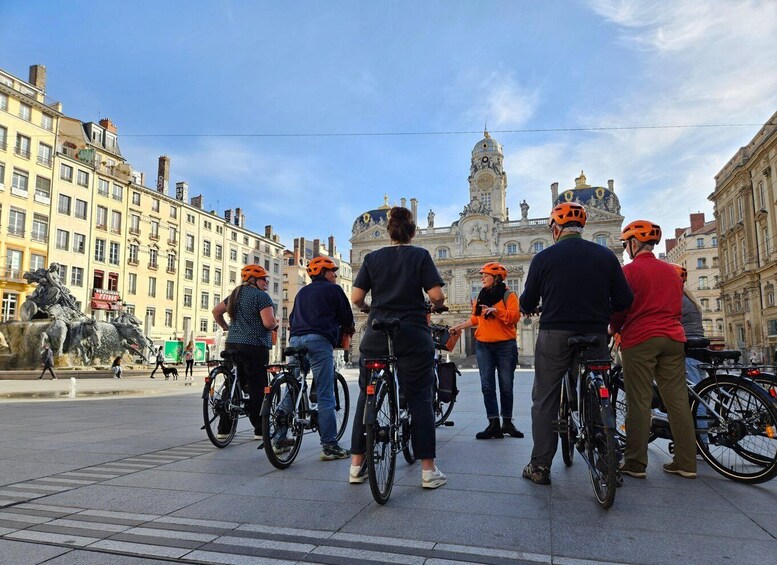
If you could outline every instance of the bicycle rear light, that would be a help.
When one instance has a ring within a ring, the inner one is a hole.
[[[599,397],[602,399],[608,399],[610,395],[609,394],[609,389],[605,386],[600,386],[599,389]]]
[[[773,386],[768,387],[768,391],[769,395],[773,398],[777,398],[777,388]]]
[[[282,368],[281,366],[277,365],[268,365],[267,368],[267,372],[274,374],[281,372]]]
[[[747,374],[748,377],[759,376],[761,373],[760,369],[755,368],[753,369],[748,369],[746,374]]]
[[[366,394],[369,396],[373,396],[375,395],[376,387],[374,384],[371,384],[366,387]]]
[[[387,365],[388,364],[384,361],[376,360],[372,361],[367,361],[365,364],[366,368],[370,370],[386,369]]]
[[[609,364],[601,364],[599,365],[591,365],[590,364],[589,369],[593,371],[609,371],[611,367]]]
[[[205,384],[210,384],[211,380],[211,378],[209,375],[205,377]]]
[[[270,386],[266,386],[264,389],[264,394],[270,394],[272,389],[272,387]]]
[[[766,434],[769,438],[774,439],[777,435],[775,431],[775,427],[773,426],[766,426],[765,431]]]

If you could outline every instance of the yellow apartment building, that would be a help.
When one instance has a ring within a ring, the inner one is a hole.
[[[50,235],[50,223],[51,197],[57,127],[61,116],[61,105],[46,97],[46,69],[40,65],[30,67],[29,81],[25,81],[0,69],[0,261],[0,290],[2,294],[2,308],[0,321],[19,320],[21,304],[35,285],[28,285],[22,274],[49,265],[48,242]]]

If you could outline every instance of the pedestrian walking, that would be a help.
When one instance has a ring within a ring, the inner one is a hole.
[[[112,364],[112,371],[114,375],[114,378],[118,379],[122,378],[122,369],[121,365],[122,361],[122,356],[117,356],[114,360]]]
[[[161,367],[164,374],[164,355],[163,348],[161,345],[158,349],[156,356],[156,363],[154,368],[149,378],[155,378],[154,375],[157,370]],[[165,380],[167,380],[168,376],[165,376]]]
[[[185,368],[185,380],[188,380],[190,378],[193,380],[193,374],[194,352],[194,345],[193,340],[190,340],[184,351],[184,357],[186,365]],[[187,377],[188,374],[190,377]]]
[[[53,370],[54,361],[54,357],[53,352],[49,347],[48,343],[44,343],[44,348],[41,354],[41,361],[43,366],[43,370],[39,378],[42,379],[47,369],[49,371],[52,377],[52,380],[56,380],[57,378]]]

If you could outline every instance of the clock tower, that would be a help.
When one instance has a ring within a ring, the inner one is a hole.
[[[507,221],[506,193],[507,183],[507,176],[503,168],[503,153],[502,146],[489,135],[488,131],[484,131],[484,138],[477,143],[472,150],[471,167],[468,179],[470,186],[470,202],[477,202],[482,206],[483,212],[501,221]]]

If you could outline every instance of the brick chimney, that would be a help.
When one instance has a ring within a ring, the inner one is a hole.
[[[108,131],[112,133],[117,134],[117,128],[115,124],[108,118],[104,118],[99,121],[99,125],[106,129]],[[168,160],[169,162],[169,157]]]
[[[299,242],[300,244],[299,238],[294,238],[294,265],[299,265],[300,263],[300,249]]]
[[[232,209],[228,209],[224,211],[224,219],[229,223],[231,223],[232,219]]]
[[[265,228],[265,237],[269,239],[273,239],[273,229],[272,225],[266,225]]]
[[[314,258],[320,256],[321,252],[320,251],[320,239],[314,239],[313,242],[313,256]]]
[[[555,205],[556,200],[558,197],[558,191],[559,183],[555,182],[551,184],[552,204]]]
[[[168,156],[164,155],[159,157],[158,164],[157,191],[161,193],[167,194],[169,185],[170,171],[170,159]],[[103,119],[99,124],[103,125]]]
[[[199,209],[203,209],[203,197],[202,195],[198,195],[191,198],[191,202],[190,202],[192,206]]]
[[[335,243],[335,239],[333,235],[330,235],[328,239],[328,247],[330,256],[334,257],[336,253]]]
[[[691,233],[694,233],[703,228],[705,223],[705,214],[701,212],[697,213],[690,214],[691,229]]]
[[[188,202],[188,183],[184,181],[179,181],[181,182],[176,182],[176,199],[182,202]]]
[[[299,264],[304,264],[305,260],[307,259],[306,250],[306,244],[304,236],[299,238],[300,255],[301,261]]]
[[[685,228],[675,228],[675,238],[680,238],[685,232]]]
[[[235,209],[235,214],[234,223],[239,227],[243,227],[243,221],[244,217],[240,208],[239,207]]]
[[[31,65],[29,68],[29,83],[44,92],[45,92],[46,82],[46,67],[42,65]]]
[[[669,239],[665,240],[666,254],[669,254],[671,250],[675,247],[677,243],[677,239],[672,238],[674,239]]]

